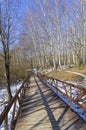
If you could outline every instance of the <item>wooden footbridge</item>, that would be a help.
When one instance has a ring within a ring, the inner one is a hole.
[[[30,74],[23,83],[21,87],[13,98],[0,116],[0,125],[3,126],[4,124],[4,129],[7,130],[41,130],[86,130],[86,122],[83,118],[83,116],[81,116],[78,114],[78,110],[76,110],[74,113],[73,107],[74,109],[74,105],[78,107],[76,109],[80,109],[81,107],[83,114],[81,115],[86,115],[86,103],[83,102],[83,100],[86,100],[86,88],[79,86],[77,86],[70,84],[65,83],[65,82],[41,75],[38,75]],[[10,123],[10,126],[8,123],[8,118],[9,112],[12,107],[13,107],[13,111],[12,116]],[[19,106],[16,112],[16,105],[17,107],[19,103]],[[68,98],[68,102],[66,102],[67,100]]]

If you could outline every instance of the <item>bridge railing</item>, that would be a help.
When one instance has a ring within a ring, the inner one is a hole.
[[[45,75],[37,75],[40,77],[55,88],[61,93],[69,99],[70,103],[70,107],[72,110],[72,103],[75,103],[76,104],[86,112],[86,88],[82,86],[78,85],[75,85],[71,83],[67,83],[67,82],[55,79],[56,78],[49,77]]]
[[[21,105],[23,101],[23,96],[24,98],[26,88],[29,82],[29,79],[30,75],[27,76],[27,77],[23,82],[21,86],[17,92],[11,100],[9,103],[8,101],[8,103],[5,107],[5,108],[1,114],[0,117],[0,128],[2,128],[3,126],[4,130],[9,130],[7,129],[12,130],[14,130],[17,119],[19,114],[21,110]],[[11,112],[11,117],[9,117],[10,115]]]

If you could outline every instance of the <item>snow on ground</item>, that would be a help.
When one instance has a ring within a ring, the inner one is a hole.
[[[77,85],[82,85],[80,86],[86,87],[86,75],[84,75],[84,74],[72,71],[67,71],[65,72],[71,73],[82,76],[84,79],[83,80],[79,82],[80,81],[73,82],[75,81],[68,81],[69,83],[73,83]]]
[[[70,100],[60,92],[55,88],[47,82],[45,80],[41,79],[44,83],[45,84],[51,89],[54,91],[52,92],[54,92],[66,103],[69,107],[70,103]],[[86,122],[86,112],[82,109],[76,104],[72,102],[72,108],[74,111],[75,112]],[[77,97],[76,96],[77,91],[74,91],[73,89],[73,94],[74,92],[73,98]],[[62,85],[59,81],[59,84],[58,84],[62,92],[61,85],[62,87]]]
[[[6,104],[5,103],[7,100],[7,92],[6,88],[2,89],[0,91],[0,115],[5,108]],[[12,96],[14,96],[21,86],[22,84],[22,80],[21,82],[14,84],[11,85],[11,88]],[[8,117],[9,123],[7,124],[9,124],[8,129],[9,130],[10,130],[10,124],[12,116],[13,110],[13,106],[12,106],[10,111],[8,115]],[[3,123],[0,127],[0,130],[4,130],[4,125]],[[17,101],[16,111],[17,113],[18,109],[19,105]]]

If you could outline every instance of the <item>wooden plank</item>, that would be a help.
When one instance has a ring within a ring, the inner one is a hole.
[[[82,108],[84,108],[82,109],[86,111],[86,106],[82,104],[82,105],[79,103],[78,102],[82,97],[86,95],[86,88],[78,85],[74,85],[70,83],[67,83],[63,81],[55,79],[51,77],[48,77],[47,75],[47,79],[57,80],[55,81],[60,82],[63,84],[62,88],[63,86],[63,90],[65,90],[65,92],[60,89],[58,85],[56,86],[55,84],[56,90],[57,88],[59,92],[60,92],[70,100],[70,108],[72,108],[72,102],[74,102]],[[78,95],[76,98],[77,99],[73,99],[72,97],[73,93],[72,94],[72,89],[75,89],[75,91],[80,91],[82,92],[79,94]],[[69,90],[70,96],[68,95],[68,91],[67,91],[65,86],[64,85],[64,84],[68,85],[70,88],[70,92]],[[45,79],[46,76],[42,77],[44,76],[41,77]],[[52,85],[52,84],[51,83],[51,85]],[[76,90],[76,89],[77,89],[78,90]]]
[[[18,120],[16,126],[15,130],[40,130],[38,129],[47,130],[62,130],[67,129],[76,130],[77,127],[77,130],[83,129],[81,130],[84,130],[86,127],[85,121],[84,123],[75,113],[70,110],[68,106],[60,99],[46,86],[36,77],[37,85],[33,77],[31,78],[30,89],[27,89],[26,94],[26,96],[22,105],[22,111],[21,115]]]
[[[74,102],[78,102],[85,94],[86,96],[86,93],[83,91],[79,94],[78,95],[76,98],[75,100],[74,98]]]

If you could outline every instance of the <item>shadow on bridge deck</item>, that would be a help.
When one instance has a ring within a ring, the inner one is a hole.
[[[30,80],[31,80],[31,82],[28,88],[27,87],[26,95],[24,99],[24,101],[22,105],[22,111],[20,116],[17,122],[15,130],[40,130],[38,129],[47,130],[84,130],[86,129],[86,125],[75,113],[70,110],[68,106],[58,97],[47,87],[36,77],[34,79],[33,75]]]

